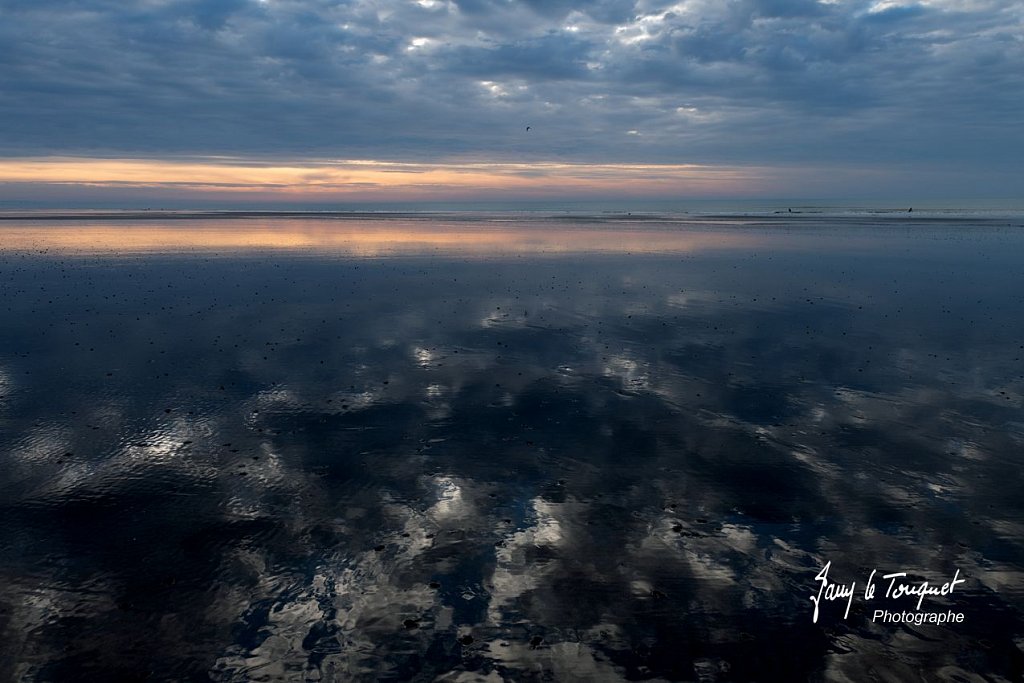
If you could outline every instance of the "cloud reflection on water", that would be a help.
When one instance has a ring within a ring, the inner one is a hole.
[[[921,239],[875,231],[878,250],[845,251],[819,234],[779,236],[799,248],[774,248],[762,231],[756,249],[741,239],[724,252],[586,254],[547,259],[467,258],[465,252],[369,259],[244,253],[220,260],[185,254],[123,258],[3,255],[3,275],[18,293],[3,318],[3,486],[4,672],[31,680],[138,674],[155,668],[165,678],[375,680],[382,677],[493,680],[547,676],[613,680],[860,679],[870,670],[896,678],[918,669],[937,679],[977,674],[1010,677],[1020,664],[1024,515],[1019,497],[1020,399],[1020,299],[1000,264],[1020,244],[1015,234],[977,236],[966,250],[956,234]],[[968,614],[958,629],[881,627],[856,606],[845,623],[835,613],[812,625],[807,596],[825,559],[847,580],[901,567],[937,578],[958,569],[971,580],[951,603]]]

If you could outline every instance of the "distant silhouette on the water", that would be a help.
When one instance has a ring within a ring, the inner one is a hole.
[[[525,129],[527,132],[531,130],[531,126],[526,126],[526,129]]]
[[[908,213],[913,211],[913,209],[911,206],[908,210]]]

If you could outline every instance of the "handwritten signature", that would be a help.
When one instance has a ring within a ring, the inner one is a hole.
[[[920,610],[925,598],[929,596],[946,596],[952,594],[957,585],[965,583],[966,579],[959,578],[959,569],[956,569],[953,579],[940,585],[934,585],[928,581],[914,582],[905,580],[909,572],[903,571],[881,575],[881,579],[889,581],[883,597],[890,599],[898,599],[904,597],[917,597],[916,609]],[[843,619],[848,617],[856,590],[857,582],[846,584],[830,581],[828,574],[832,564],[829,560],[814,578],[819,584],[817,595],[812,595],[809,599],[814,603],[813,622],[817,623],[822,601],[829,602],[840,600],[847,601]],[[865,601],[874,599],[876,594],[875,576],[878,572],[875,568],[867,579],[863,595]]]

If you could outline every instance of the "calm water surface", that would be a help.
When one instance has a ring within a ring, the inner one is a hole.
[[[1024,228],[989,219],[840,216],[667,222],[651,219],[456,220],[448,218],[6,221],[0,236],[0,679],[25,681],[364,681],[639,680],[706,681],[1020,680],[1024,672],[1024,361]],[[873,610],[916,611],[913,597],[864,599],[865,582],[873,569],[937,583],[964,578],[951,595],[925,598],[921,612],[962,612],[963,623],[939,626],[879,622]],[[832,580],[857,584],[854,600],[823,601],[814,623],[815,576],[828,561]]]

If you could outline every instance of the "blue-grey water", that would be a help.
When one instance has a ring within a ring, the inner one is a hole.
[[[1024,677],[1024,219],[1011,212],[800,212],[796,215],[586,215],[110,216],[5,218],[0,234],[0,679],[22,681],[503,681],[533,680],[792,681],[1014,681]],[[882,575],[899,572],[915,585],[962,579],[946,596],[888,598]],[[822,602],[814,622],[815,578],[829,561],[829,579],[856,586],[853,598]],[[963,614],[959,624],[882,623],[879,611]],[[873,569],[878,594],[863,596]]]

